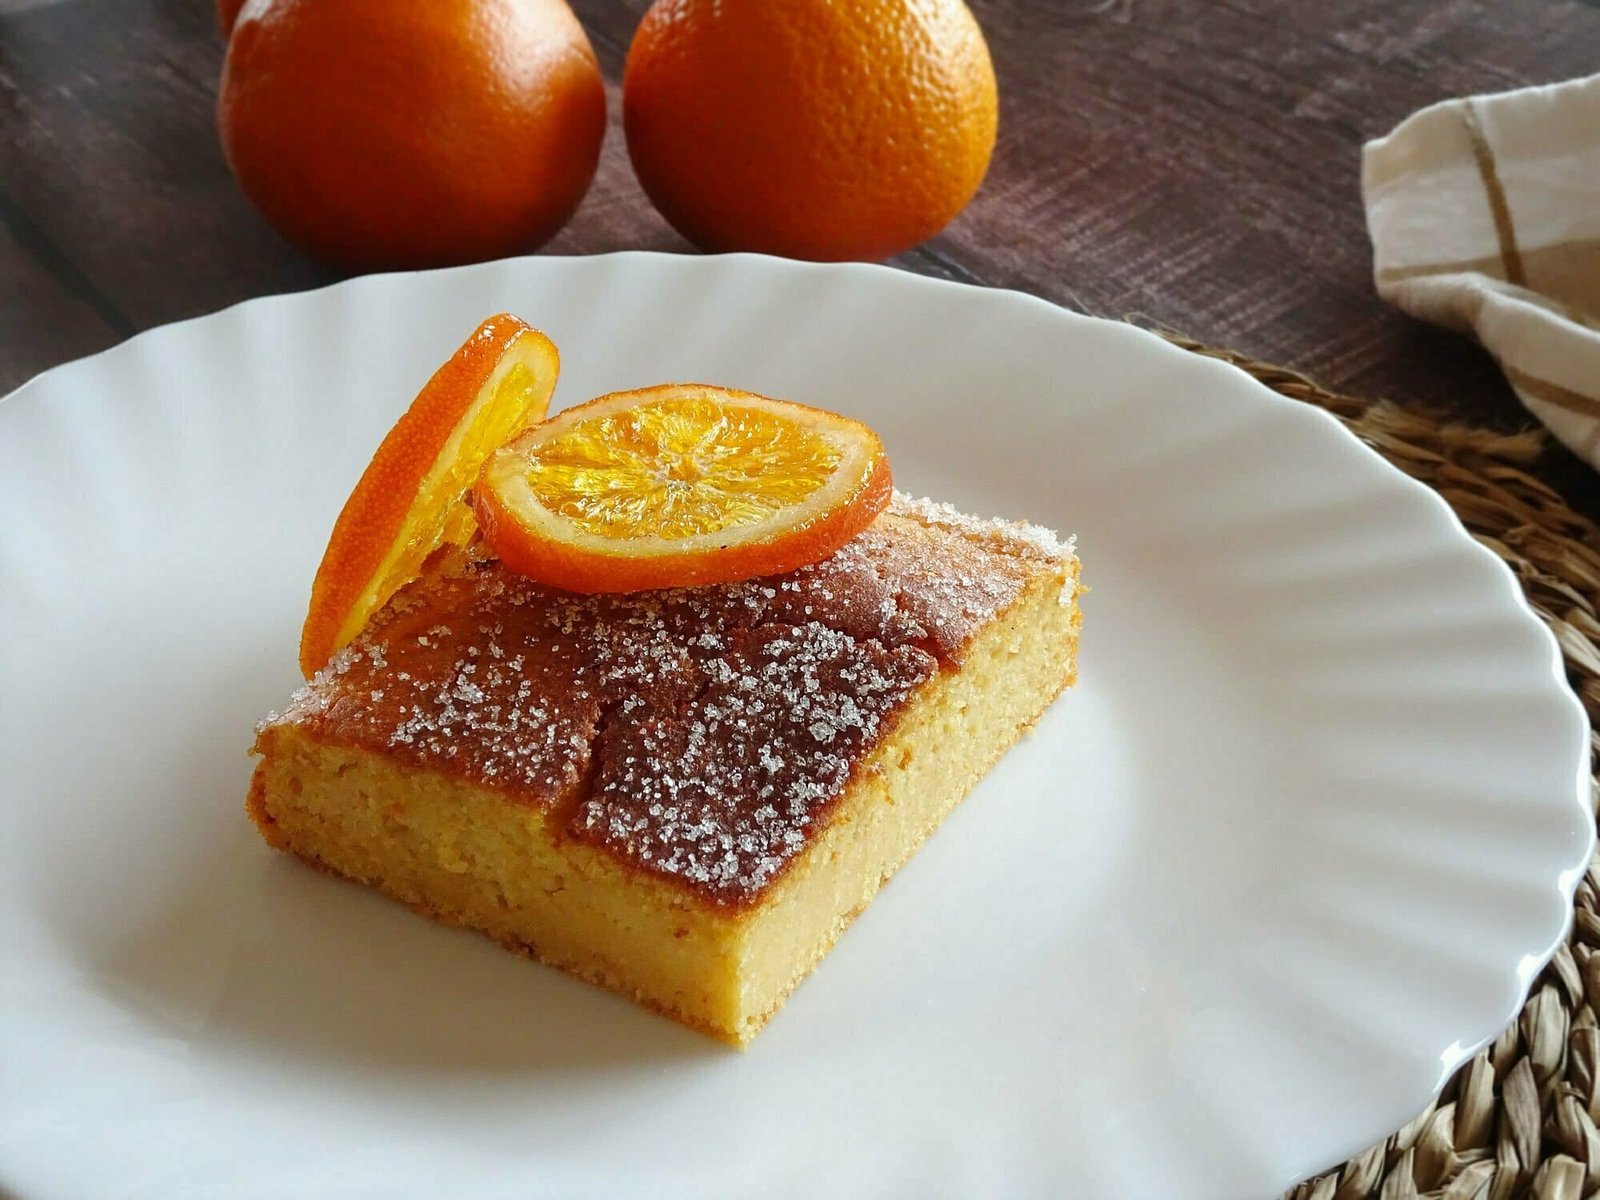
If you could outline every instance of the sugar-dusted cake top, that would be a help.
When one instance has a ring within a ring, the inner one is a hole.
[[[1015,599],[1031,576],[1071,555],[1071,548],[1038,527],[975,520],[944,506],[899,496],[875,524],[825,561],[784,576],[730,585],[631,594],[583,596],[548,589],[486,561],[403,589],[364,633],[264,724],[296,724],[315,738],[355,746],[504,790],[514,800],[549,810],[575,837],[604,847],[637,867],[678,880],[716,903],[737,904],[753,900],[825,824],[827,814],[895,711],[940,668],[958,666],[970,637]]]

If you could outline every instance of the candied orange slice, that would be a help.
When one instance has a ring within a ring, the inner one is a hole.
[[[576,592],[615,592],[728,582],[785,572],[824,558],[868,525],[889,502],[890,468],[878,435],[860,422],[807,406],[705,385],[667,385],[602,396],[547,420],[489,456],[473,498],[486,542],[507,567],[547,584]]]
[[[308,678],[360,632],[372,615],[403,585],[417,576],[428,557],[446,547],[464,547],[477,535],[476,521],[466,497],[489,453],[545,416],[559,370],[559,355],[547,337],[512,315],[502,314],[486,319],[446,363],[438,369],[382,441],[338,517],[314,581],[300,648],[300,666]]]

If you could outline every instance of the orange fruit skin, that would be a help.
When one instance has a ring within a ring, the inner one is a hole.
[[[350,270],[417,268],[481,260],[533,250],[559,230],[580,203],[595,173],[606,121],[604,88],[593,51],[575,16],[562,0],[254,0],[239,14],[229,42],[216,110],[225,157],[248,198],[281,233],[319,259]]]
[[[501,314],[484,321],[471,337],[436,371],[382,441],[338,516],[316,575],[299,651],[301,670],[308,678],[327,664],[336,647],[342,625],[376,573],[411,512],[421,478],[438,459],[455,428],[515,337],[532,329],[515,316]]]
[[[655,0],[631,42],[624,75],[624,128],[634,169],[655,207],[687,238],[707,250],[748,250],[816,260],[883,259],[909,248],[941,230],[971,199],[986,173],[997,133],[997,92],[988,49],[976,20],[961,0]]]
[[[219,28],[225,38],[230,35],[239,13],[246,0],[217,0],[216,13]]]
[[[781,574],[823,560],[861,532],[889,505],[893,487],[891,465],[880,444],[870,474],[849,502],[832,509],[817,520],[768,540],[737,543],[713,554],[695,553],[634,558],[623,555],[595,555],[564,543],[531,539],[524,535],[515,514],[507,510],[494,490],[479,483],[471,500],[487,545],[507,568],[548,586],[583,594],[630,592],[733,582]],[[572,413],[612,398],[604,395],[568,411]],[[716,389],[735,399],[744,394],[728,389]]]

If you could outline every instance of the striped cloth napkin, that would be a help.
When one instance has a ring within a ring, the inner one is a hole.
[[[1418,318],[1476,335],[1498,360],[1520,399],[1557,437],[1596,467],[1600,467],[1600,75],[1561,84],[1444,102],[1419,111],[1364,149],[1363,192],[1374,251],[1376,288],[1385,299]]]

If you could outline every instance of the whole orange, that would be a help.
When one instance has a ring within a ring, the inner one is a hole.
[[[644,16],[629,49],[624,76],[625,132],[634,170],[656,208],[687,238],[706,249],[763,251],[807,259],[882,259],[908,248],[941,230],[971,199],[987,170],[997,131],[996,81],[981,29],[962,0],[656,0]]]
[[[532,249],[553,235],[575,210],[595,174],[606,118],[603,86],[591,46],[569,7],[557,0],[249,0],[233,26],[216,110],[225,155],[245,193],[280,232],[320,259],[351,269],[410,268],[480,260]]]

